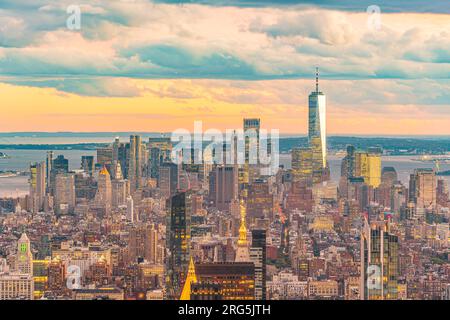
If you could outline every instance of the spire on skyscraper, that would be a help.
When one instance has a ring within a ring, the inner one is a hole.
[[[316,93],[320,92],[319,91],[319,69],[320,68],[316,67]]]
[[[235,261],[238,262],[246,262],[250,261],[250,257],[247,239],[246,216],[246,206],[243,199],[241,199],[240,202],[240,207],[241,221],[239,231],[239,238],[237,243],[238,247],[237,249]]]
[[[195,267],[192,256],[190,259],[189,269],[188,267],[188,272],[180,298],[180,300],[190,300],[191,286],[192,283],[196,283],[197,282],[197,278],[195,270]]]

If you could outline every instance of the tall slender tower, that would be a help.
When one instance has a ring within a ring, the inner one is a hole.
[[[106,167],[103,167],[101,171],[99,172],[98,181],[98,187],[97,192],[95,198],[95,202],[100,205],[110,208],[112,203],[112,189],[110,175]]]
[[[142,148],[141,137],[138,135],[130,135],[130,143],[128,159],[128,178],[130,182],[130,187],[132,192],[139,188],[141,186],[142,170]]]
[[[51,173],[53,166],[53,158],[54,154],[53,151],[47,151],[46,166],[46,192],[49,193],[50,193],[51,185]]]
[[[38,163],[34,163],[30,164],[30,173],[31,173],[29,181],[30,189],[30,208],[33,213],[38,212],[43,209],[46,192],[46,169],[45,162]]]
[[[326,168],[326,154],[327,150],[326,143],[326,97],[323,93],[319,91],[319,72],[317,67],[316,69],[316,90],[309,95],[309,128],[308,135],[310,146],[312,146],[316,154],[320,152],[322,163],[322,168]]]
[[[32,274],[32,267],[33,259],[30,246],[30,241],[26,234],[24,233],[23,233],[18,241],[17,264],[17,271],[22,274]]]
[[[243,199],[241,199],[240,204],[241,223],[240,224],[239,233],[238,246],[236,254],[235,262],[247,262],[251,261],[247,239],[246,216],[246,207]]]
[[[177,193],[170,198],[167,203],[167,207],[169,210],[167,218],[166,237],[166,297],[171,300],[179,300],[188,272],[191,244],[191,227],[192,205],[192,193],[188,191]]]

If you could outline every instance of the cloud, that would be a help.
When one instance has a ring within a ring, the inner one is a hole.
[[[215,117],[219,114],[225,117],[262,114],[296,128],[294,114],[306,111],[307,95],[311,90],[315,67],[320,65],[321,85],[329,98],[329,113],[341,127],[349,127],[349,118],[362,119],[368,117],[389,122],[393,133],[395,126],[394,119],[406,119],[417,128],[421,119],[447,121],[450,104],[450,16],[443,7],[443,2],[435,1],[416,10],[420,1],[377,1],[382,9],[382,28],[376,32],[367,27],[366,1],[316,1],[314,6],[312,1],[234,1],[185,3],[164,1],[154,2],[143,0],[96,0],[82,5],[82,27],[78,32],[66,29],[67,9],[72,0],[50,1],[3,0],[0,10],[0,82],[28,88],[54,88],[51,94],[86,97],[137,99],[152,97],[162,103],[169,101],[176,103],[178,111],[193,115]],[[231,113],[227,116],[217,103]],[[403,12],[430,12],[434,13],[407,13]],[[172,79],[156,81],[150,79]]]
[[[372,0],[311,0],[156,0],[155,2],[161,3],[182,4],[190,4],[195,3],[202,4],[206,4],[214,6],[227,6],[250,7],[272,7],[295,6],[319,6],[324,8],[348,11],[354,11],[358,12],[365,11],[367,7],[375,4],[381,7],[384,12],[408,12],[431,13],[450,13],[450,8],[447,0],[436,0],[432,1],[420,0],[411,0],[407,1],[401,0],[379,0],[375,2]]]
[[[316,65],[320,65],[322,75],[327,78],[346,79],[394,78],[405,79],[450,78],[449,46],[450,42],[450,21],[447,15],[435,15],[432,19],[426,14],[386,14],[382,16],[383,28],[375,33],[367,28],[367,14],[303,6],[269,7],[223,7],[194,4],[181,5],[143,1],[130,2],[123,0],[108,1],[98,0],[82,6],[82,26],[80,31],[66,30],[65,21],[68,16],[65,10],[70,1],[42,1],[32,6],[23,1],[6,3],[1,15],[0,42],[0,73],[12,76],[73,76],[155,78],[203,78],[252,80],[306,78],[312,76]],[[328,8],[331,2],[322,1],[323,7]]]

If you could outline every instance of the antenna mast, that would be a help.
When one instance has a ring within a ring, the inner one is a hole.
[[[319,91],[319,69],[320,68],[316,67],[316,93],[320,92]]]

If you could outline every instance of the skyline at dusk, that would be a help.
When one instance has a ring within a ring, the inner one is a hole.
[[[254,318],[297,318],[309,308],[316,314],[329,310],[332,319],[353,310],[352,301],[389,300],[379,317],[392,314],[386,307],[397,301],[450,300],[450,0],[314,0],[86,0],[0,0],[0,301],[32,300],[46,307],[42,312],[30,306],[33,316],[53,314],[60,318],[70,309],[64,305],[70,301],[146,301],[141,315],[155,317],[154,310],[183,319]],[[96,307],[102,318],[119,308],[128,319],[137,308],[119,303]],[[81,308],[75,312],[78,319],[92,313]],[[408,318],[412,308],[400,312]],[[14,315],[22,310],[14,303]],[[56,304],[66,309],[57,313]]]
[[[266,129],[279,129],[281,134],[307,134],[307,95],[314,87],[315,66],[320,66],[320,86],[328,93],[327,130],[328,135],[448,135],[450,96],[450,14],[441,1],[435,1],[424,10],[395,2],[379,3],[381,29],[369,29],[367,3],[358,1],[345,1],[337,6],[331,1],[322,1],[320,6],[307,1],[268,2],[264,5],[249,1],[234,1],[212,6],[207,0],[196,3],[133,1],[94,1],[89,5],[81,5],[81,24],[79,30],[69,30],[66,25],[68,1],[5,1],[0,8],[0,93],[3,113],[0,119],[0,132],[57,132],[62,131],[85,132],[119,131],[140,132],[169,132],[179,128],[191,128],[196,120],[202,120],[205,128],[238,128],[243,117],[260,117]]]

